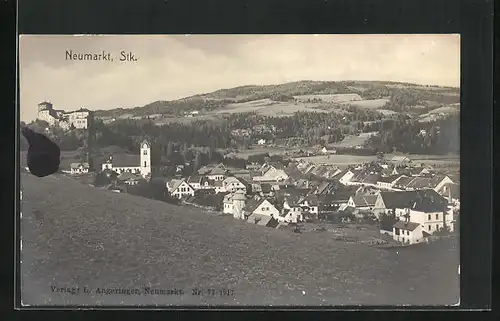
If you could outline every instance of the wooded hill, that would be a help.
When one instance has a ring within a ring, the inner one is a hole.
[[[364,100],[387,98],[392,98],[386,109],[402,111],[408,106],[420,105],[426,107],[437,107],[448,104],[460,103],[460,88],[449,87],[427,86],[407,83],[380,81],[343,81],[339,82],[329,81],[300,81],[275,85],[250,85],[218,90],[210,93],[206,93],[171,101],[156,101],[146,105],[132,108],[120,108],[108,110],[99,110],[94,114],[98,117],[107,116],[118,117],[125,114],[132,114],[136,116],[145,116],[157,114],[168,116],[178,116],[190,111],[211,111],[223,108],[231,103],[239,103],[262,99],[268,99],[280,101],[291,99],[295,96],[303,95],[352,94],[357,94]]]

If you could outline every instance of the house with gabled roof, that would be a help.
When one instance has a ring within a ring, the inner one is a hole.
[[[279,211],[274,204],[269,201],[268,199],[264,198],[255,198],[248,201],[243,209],[245,217],[248,217],[253,214],[257,214],[275,217],[276,219],[279,215]]]
[[[365,195],[357,194],[350,197],[347,203],[347,206],[352,208],[356,211],[372,211],[375,206],[376,201],[378,197],[378,195]]]
[[[404,244],[414,244],[422,242],[424,238],[424,232],[421,225],[417,223],[413,222],[397,221],[393,226],[392,236],[395,241],[400,242]]]
[[[311,214],[316,217],[318,217],[317,216],[319,212],[319,200],[317,195],[313,194],[308,194],[300,197],[298,203],[301,207],[303,212],[306,212]]]
[[[394,185],[395,185],[398,180],[398,179],[402,177],[401,175],[393,175],[389,176],[383,176],[379,177],[377,182],[376,185],[378,188],[383,189],[392,190]]]
[[[89,163],[83,162],[85,163],[71,163],[70,166],[70,172],[72,175],[85,174],[89,172]]]
[[[346,182],[346,185],[355,185],[372,186],[376,186],[378,181],[381,176],[379,173],[364,170],[356,173],[350,180]]]
[[[247,198],[242,190],[240,190],[233,193],[229,193],[224,196],[223,201],[223,213],[231,214],[234,218],[241,219],[245,219],[244,210],[245,206],[247,202]]]
[[[255,181],[264,182],[281,182],[287,180],[290,176],[285,172],[284,168],[280,168],[279,166],[273,165],[272,166],[268,166],[262,175],[253,177],[254,182]]]
[[[216,181],[222,181],[227,177],[228,171],[224,165],[224,164],[221,163],[216,165],[212,164],[204,166],[198,170],[199,175],[205,176],[209,179]]]
[[[196,190],[183,179],[173,179],[167,183],[167,189],[171,196],[179,199],[190,196],[194,196]]]
[[[277,219],[279,222],[294,223],[298,223],[303,221],[303,215],[302,210],[298,207],[293,207],[289,208],[284,208],[280,214],[279,215]]]
[[[404,176],[399,179],[394,183],[393,188],[400,190],[407,190],[432,189],[438,191],[446,184],[454,183],[448,176],[444,175],[435,175],[430,177],[412,177]]]
[[[123,172],[122,174],[118,175],[117,180],[119,183],[131,186],[137,185],[142,180],[144,180],[140,175],[127,172]]]
[[[330,181],[320,183],[314,190],[313,193],[317,195],[329,194],[333,194],[339,187],[340,182]]]
[[[294,184],[295,188],[300,189],[309,189],[315,186],[314,185],[314,184],[307,179],[303,178],[305,179],[299,179],[294,182]]]
[[[387,160],[389,162],[396,165],[405,165],[410,163],[411,161],[412,160],[408,157],[403,155],[395,155],[397,156],[393,156]]]
[[[247,181],[240,177],[230,176],[229,175],[222,183],[222,185],[225,191],[230,192],[234,192],[238,190],[242,190],[245,194],[251,190],[251,186]]]
[[[338,168],[334,167],[330,167],[329,166],[328,171],[322,176],[328,179],[330,179],[334,177],[342,171]]]
[[[288,176],[288,178],[295,180],[305,179],[306,177],[306,175],[301,172],[295,165],[289,164],[289,166],[285,168],[284,167],[284,171]]]
[[[197,190],[201,189],[203,177],[201,176],[195,175],[193,175],[187,178],[187,182],[191,187],[192,185],[193,189]]]
[[[340,182],[345,185],[355,176],[355,172],[349,169],[347,169],[342,171],[333,177],[334,180],[338,180]]]
[[[248,224],[249,223],[254,224],[261,226],[273,228],[277,228],[280,225],[278,220],[274,217],[266,215],[258,214],[251,214],[247,219]]]
[[[453,206],[454,209],[459,209],[460,207],[460,184],[452,183],[447,183],[437,192],[449,201],[448,202],[448,203]]]
[[[421,224],[422,229],[427,233],[431,234],[445,227],[453,231],[455,223],[452,210],[448,206],[448,201],[432,189],[422,189],[424,190],[406,191],[382,191],[379,193],[373,211],[378,219],[381,213],[394,213],[398,219]]]

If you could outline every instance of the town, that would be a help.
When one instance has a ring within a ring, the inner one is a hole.
[[[427,89],[410,85],[370,85],[361,94],[299,95],[270,95],[267,100],[259,99],[235,103],[206,99],[171,102],[167,105],[183,104],[172,114],[154,114],[143,116],[114,116],[82,108],[73,113],[54,109],[50,101],[38,104],[38,119],[33,124],[59,141],[60,146],[74,151],[72,156],[63,156],[61,171],[86,184],[116,192],[138,195],[182,206],[190,206],[265,227],[290,230],[297,233],[326,230],[330,224],[376,231],[367,238],[371,243],[408,245],[423,243],[458,232],[460,205],[459,157],[446,157],[458,147],[456,89],[444,88]],[[246,112],[207,117],[211,109],[222,110],[251,106],[275,107],[329,107],[329,111],[324,113],[314,109],[295,112],[287,116],[269,116]],[[408,104],[427,104],[427,108],[409,109]],[[368,103],[378,105],[376,109],[359,107]],[[174,119],[166,124],[158,123],[158,118]],[[333,82],[325,84],[336,88],[342,85]],[[241,95],[241,88],[227,89]],[[435,99],[438,103],[431,104],[429,99]]]
[[[246,169],[228,167],[221,163],[203,166],[196,174],[186,177],[179,175],[171,179],[152,178],[151,182],[165,188],[165,193],[173,199],[179,200],[179,204],[196,206],[211,211],[218,211],[253,224],[274,228],[294,225],[296,231],[301,231],[296,227],[320,220],[335,221],[344,223],[373,221],[380,225],[380,233],[392,236],[393,240],[405,244],[413,244],[425,241],[427,237],[440,232],[455,232],[460,205],[459,182],[456,175],[435,170],[431,167],[414,164],[408,157],[395,156],[390,159],[350,166],[342,170],[337,167],[301,161],[289,161],[286,166],[279,161],[249,164]],[[151,147],[146,140],[141,147],[141,153],[135,165],[113,158],[102,165],[102,172],[111,178],[106,188],[119,192],[133,191],[134,187],[147,179],[151,172],[149,155]],[[88,171],[88,164],[74,164],[69,173],[76,175]]]
[[[89,184],[116,192],[128,193],[166,201],[181,206],[194,206],[206,211],[216,212],[265,227],[276,228],[288,228],[299,233],[318,227],[317,222],[334,222],[353,225],[360,224],[377,226],[381,237],[375,242],[385,244],[389,236],[396,244],[407,245],[425,242],[435,235],[445,235],[457,232],[457,222],[460,206],[459,169],[435,168],[428,164],[421,164],[404,155],[386,157],[380,156],[369,162],[339,166],[308,161],[304,155],[311,157],[321,155],[327,158],[335,157],[336,150],[325,147],[281,155],[256,155],[242,167],[231,166],[225,157],[223,162],[205,165],[188,175],[183,174],[183,165],[176,165],[173,177],[162,177],[151,161],[152,148],[148,139],[140,143],[139,155],[111,155],[102,163]],[[90,166],[88,162],[70,163],[70,166],[62,171],[78,179],[89,175]],[[265,145],[265,140],[261,139],[255,142],[256,146]]]

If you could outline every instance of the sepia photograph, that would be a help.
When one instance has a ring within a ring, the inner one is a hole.
[[[244,307],[451,306],[460,304],[460,34],[352,34],[194,35],[20,35],[19,40],[19,198],[21,307]]]

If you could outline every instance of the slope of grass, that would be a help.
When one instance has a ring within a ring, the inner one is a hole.
[[[426,245],[394,251],[378,249],[363,245],[342,243],[319,233],[295,234],[285,230],[279,230],[258,226],[231,218],[124,194],[119,194],[83,185],[64,176],[51,176],[41,179],[22,173],[20,186],[23,191],[21,234],[23,248],[21,257],[22,299],[25,304],[36,305],[70,304],[129,305],[171,305],[188,304],[267,305],[417,304],[451,304],[457,302],[458,278],[454,272],[459,261],[456,245]],[[97,295],[52,293],[50,285],[95,289],[104,288],[141,289],[148,286],[160,289],[181,289],[184,295]],[[207,289],[228,289],[235,292],[232,296],[208,295]],[[205,292],[202,296],[191,295],[193,286]]]

